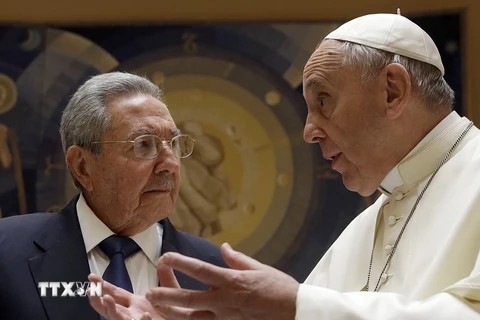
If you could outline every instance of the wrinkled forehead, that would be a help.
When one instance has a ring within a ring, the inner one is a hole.
[[[146,95],[130,95],[132,96],[119,97],[111,101],[108,107],[112,116],[110,129],[121,132],[135,130],[141,130],[145,129],[145,133],[165,134],[177,128],[168,109],[164,103],[153,97]]]
[[[308,60],[303,71],[303,79],[304,91],[317,84],[323,80],[326,80],[330,74],[337,72],[342,67],[343,55],[342,42],[334,40],[323,40],[317,47]]]
[[[316,67],[320,67],[327,68],[334,67],[341,64],[343,57],[344,51],[342,46],[343,42],[335,40],[326,39],[321,42],[316,48],[309,58],[304,68],[304,79],[306,74],[308,75],[308,71]]]
[[[141,116],[149,115],[162,117],[171,118],[170,112],[165,104],[161,101],[151,96],[146,94],[139,93],[137,94],[121,95],[110,99],[107,103],[107,108],[112,116],[118,116],[122,117],[129,114]]]

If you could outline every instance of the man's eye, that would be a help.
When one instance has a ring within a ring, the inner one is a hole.
[[[323,107],[323,105],[324,107],[328,99],[326,97],[322,97],[318,99],[318,104]]]
[[[151,146],[152,142],[146,139],[144,140],[142,140],[136,141],[135,146],[137,148],[149,148]]]

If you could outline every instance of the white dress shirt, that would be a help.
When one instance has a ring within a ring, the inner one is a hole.
[[[158,280],[156,264],[160,256],[161,250],[163,231],[162,224],[156,223],[144,231],[131,237],[138,245],[142,249],[125,260],[126,267],[131,280],[134,293],[143,295],[150,289],[158,286]],[[76,206],[79,222],[85,245],[90,269],[91,272],[102,276],[111,261],[98,246],[103,240],[114,234],[95,214],[87,204],[81,193]]]

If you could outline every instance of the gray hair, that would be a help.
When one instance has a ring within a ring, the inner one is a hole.
[[[113,100],[119,97],[137,94],[145,94],[162,101],[162,92],[158,87],[145,77],[122,72],[112,72],[94,76],[84,83],[75,93],[71,98],[62,115],[60,126],[60,132],[63,150],[65,156],[69,147],[75,145],[86,149],[90,151],[99,158],[101,155],[101,145],[92,143],[100,140],[110,128],[111,122],[111,115],[107,108],[108,104]],[[83,191],[83,188],[73,175],[70,169],[75,186]]]
[[[405,67],[411,78],[412,85],[412,89],[423,102],[435,112],[446,106],[453,108],[454,98],[454,92],[444,79],[440,70],[434,66],[430,64],[403,56],[355,43],[349,42],[343,42],[342,46],[344,54],[343,59],[343,65],[354,66],[360,66],[362,69],[362,81],[366,83],[374,79],[382,69],[391,63],[398,63]]]

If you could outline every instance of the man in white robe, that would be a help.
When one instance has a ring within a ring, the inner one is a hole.
[[[452,110],[453,92],[443,79],[444,70],[438,50],[429,36],[411,21],[399,15],[382,14],[364,16],[346,23],[326,37],[311,56],[304,69],[304,93],[309,111],[303,136],[307,142],[319,144],[326,159],[332,160],[332,168],[341,173],[344,184],[348,189],[369,196],[378,188],[382,193],[379,199],[351,223],[324,256],[303,284],[298,284],[293,278],[233,250],[227,245],[222,246],[222,253],[231,271],[173,253],[162,256],[158,262],[160,282],[175,288],[153,288],[146,296],[154,308],[146,308],[154,319],[163,313],[170,319],[327,319],[331,320],[402,319],[480,319],[480,131],[466,118],[462,118]],[[169,268],[176,269],[212,286],[210,292],[192,292],[177,288]],[[122,305],[122,295],[109,290],[118,305]]]

